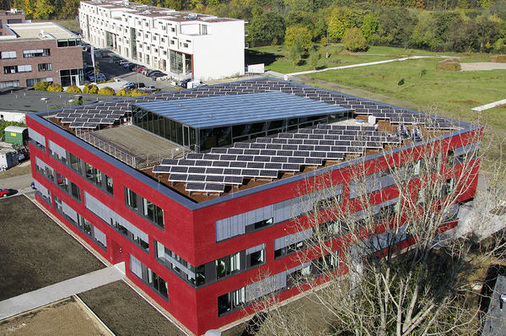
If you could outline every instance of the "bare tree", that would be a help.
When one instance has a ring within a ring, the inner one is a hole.
[[[289,275],[303,295],[305,304],[318,308],[319,328],[315,332],[314,319],[300,304],[271,309],[279,304],[275,295],[257,306],[258,311],[267,312],[268,318],[262,320],[261,335],[304,335],[317,333],[343,335],[475,335],[481,326],[482,313],[475,301],[469,300],[477,293],[471,293],[468,277],[475,267],[473,259],[478,255],[470,249],[484,234],[484,227],[490,231],[490,215],[474,218],[469,228],[469,218],[460,218],[460,226],[455,227],[460,208],[475,195],[481,159],[477,153],[483,138],[479,128],[455,138],[435,141],[403,151],[385,151],[382,157],[374,160],[365,159],[347,169],[316,176],[307,183],[307,189],[311,190],[304,199],[305,208],[312,208],[304,220],[295,221],[293,232],[307,231],[311,227],[311,235],[292,249],[290,258],[303,266]],[[501,206],[501,197],[505,195],[504,169],[496,165],[494,175],[489,174],[489,188],[478,193],[478,201],[489,211]],[[349,191],[343,192],[343,181],[349,181]],[[343,199],[342,194],[349,194],[349,198]],[[490,250],[481,257],[492,255]],[[496,252],[500,246],[492,246]]]

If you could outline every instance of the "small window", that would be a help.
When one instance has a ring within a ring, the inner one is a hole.
[[[40,72],[47,71],[51,71],[52,69],[52,64],[50,63],[41,63],[39,64],[38,65],[38,71]]]
[[[16,51],[2,51],[0,54],[1,59],[14,59],[18,56],[16,56]]]

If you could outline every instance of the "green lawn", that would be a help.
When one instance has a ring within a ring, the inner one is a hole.
[[[349,53],[341,44],[333,44],[328,47],[329,58],[326,58],[326,47],[321,45],[316,45],[315,47],[320,56],[320,58],[317,64],[317,68],[328,68],[346,65],[378,61],[404,57],[409,56],[448,56],[459,57],[462,61],[469,62],[488,61],[489,55],[479,54],[473,54],[439,53],[421,50],[376,46],[372,46],[367,52],[359,53]],[[261,47],[251,48],[246,51],[246,64],[264,63],[267,70],[283,73],[290,73],[304,71],[314,69],[307,62],[309,54],[303,56],[302,64],[296,66],[288,59],[289,50],[283,45]]]

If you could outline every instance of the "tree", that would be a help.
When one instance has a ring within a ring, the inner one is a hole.
[[[300,48],[304,50],[309,50],[312,46],[311,34],[306,27],[296,26],[291,26],[286,29],[285,40],[285,45],[290,48],[297,44],[297,48]]]
[[[359,28],[351,28],[347,29],[343,37],[342,42],[346,49],[353,52],[362,51],[367,51],[368,48],[366,40],[362,32]]]
[[[33,14],[33,18],[36,19],[48,20],[55,12],[55,8],[53,4],[48,0],[37,0],[35,4],[35,8]]]
[[[375,32],[376,32],[378,24],[377,20],[373,14],[369,13],[364,16],[363,23],[361,27],[362,32],[367,41]]]
[[[377,33],[380,43],[395,46],[407,47],[415,25],[416,25],[417,21],[416,17],[411,12],[404,8],[390,7],[386,9],[382,9],[378,17],[378,28]]]
[[[316,69],[318,65],[318,61],[319,61],[321,57],[320,53],[316,50],[313,50],[310,54],[308,60],[309,65],[314,69]]]
[[[457,215],[466,205],[459,204],[475,193],[480,160],[477,156],[477,146],[467,146],[465,151],[456,153],[448,148],[450,141],[440,140],[398,154],[384,153],[382,159],[365,161],[341,173],[322,176],[303,207],[317,209],[309,219],[300,219],[292,230],[296,232],[311,230],[296,248],[291,258],[300,264],[291,281],[304,292],[305,299],[317,313],[308,316],[298,303],[275,310],[269,307],[278,303],[276,295],[257,304],[258,311],[267,312],[258,335],[317,335],[321,334],[348,335],[475,335],[480,328],[479,304],[471,301],[468,277],[475,267],[473,261],[478,255],[470,249],[481,236],[489,218],[473,219],[474,230],[466,236],[455,237],[461,228],[451,229]],[[493,194],[478,194],[475,205],[485,207],[476,214],[486,214],[499,205],[499,200],[506,191],[503,168],[493,181]],[[481,142],[481,130],[474,129],[458,138],[461,145]],[[336,181],[344,176],[353,176],[350,185],[350,201],[342,198],[342,189]],[[487,257],[505,247],[497,245],[481,257]],[[309,329],[316,323],[322,323],[326,326],[318,331]],[[321,316],[320,321],[314,323],[315,315]],[[315,184],[308,183],[308,189]]]
[[[302,57],[303,48],[297,43],[293,45],[292,45],[289,50],[289,54],[288,57],[294,66],[296,66],[300,64]]]
[[[351,25],[349,17],[350,15],[350,9],[344,9],[336,8],[331,12],[331,17],[328,24],[328,30],[329,38],[333,41],[340,41],[344,35],[346,29],[351,28]]]
[[[248,30],[248,39],[252,46],[260,46],[274,44],[279,44],[283,43],[285,34],[285,23],[282,16],[274,12],[268,12],[252,18]]]

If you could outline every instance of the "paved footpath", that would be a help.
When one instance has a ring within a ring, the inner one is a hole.
[[[11,317],[16,315],[66,298],[107,284],[116,281],[121,280],[124,276],[124,264],[119,264],[116,266],[112,266],[83,275],[70,279],[30,292],[5,300],[0,302],[0,320]]]

